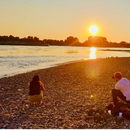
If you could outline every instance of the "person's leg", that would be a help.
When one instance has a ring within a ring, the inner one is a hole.
[[[130,108],[130,101],[126,101],[127,103],[128,108]]]
[[[41,89],[41,93],[40,93],[43,99],[43,91]]]
[[[113,89],[112,92],[113,101],[114,105],[118,104],[118,100],[117,97],[118,97],[124,101],[126,101],[126,98],[120,90]]]
[[[38,96],[37,94],[37,99],[36,106],[40,105],[44,102],[42,102],[43,98],[43,91],[41,91],[41,92]]]

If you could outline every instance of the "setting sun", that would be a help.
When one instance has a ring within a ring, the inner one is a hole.
[[[95,35],[98,31],[98,27],[94,25],[93,25],[89,28],[89,32],[93,35]]]

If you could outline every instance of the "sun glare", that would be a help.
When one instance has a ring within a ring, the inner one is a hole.
[[[95,52],[96,50],[95,46],[94,48],[93,46],[90,50],[91,52]]]
[[[93,25],[89,28],[89,32],[93,35],[95,35],[98,31],[98,27],[94,25]]]
[[[91,48],[90,49],[90,58],[88,59],[96,59],[96,49],[97,48],[93,47]]]

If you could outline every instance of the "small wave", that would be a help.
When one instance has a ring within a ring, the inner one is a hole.
[[[72,51],[68,51],[65,53],[78,53],[78,51],[76,51],[70,50]]]

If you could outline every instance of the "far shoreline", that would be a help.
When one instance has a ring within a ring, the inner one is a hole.
[[[126,48],[126,49],[130,49],[130,47],[110,46],[107,47],[105,46],[103,47],[103,46],[76,46],[76,45],[75,46],[68,46],[68,45],[51,45],[51,44],[14,44],[14,43],[11,43],[9,44],[9,43],[0,43],[0,45],[2,45],[2,46],[61,46],[62,47],[64,46],[64,47],[88,47],[91,48],[91,47],[95,47],[95,48]],[[108,50],[106,49],[107,51],[109,51],[109,49]],[[110,49],[111,50],[111,49]],[[114,50],[113,51],[114,51]],[[116,51],[116,50],[115,50]],[[121,50],[122,51],[122,50]]]

